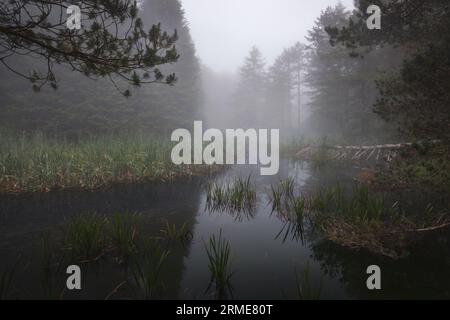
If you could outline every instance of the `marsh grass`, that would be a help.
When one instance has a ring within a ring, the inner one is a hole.
[[[0,138],[0,193],[44,192],[60,189],[95,189],[118,183],[138,183],[159,180],[166,180],[181,176],[189,176],[214,170],[208,166],[174,166],[170,158],[172,143],[159,138],[146,137],[142,134],[125,134],[83,139],[77,142],[71,142],[61,139],[51,139],[39,134],[19,137],[2,134]]]
[[[341,188],[333,188],[313,195],[312,207],[315,211],[313,219],[315,225],[327,239],[345,247],[356,250],[362,249],[394,259],[402,258],[407,252],[407,248],[422,236],[421,229],[432,231],[437,230],[448,225],[450,220],[448,215],[435,212],[428,206],[419,216],[406,215],[399,206],[398,201],[391,204],[386,203],[384,195],[371,192],[366,186],[356,185],[348,196]]]
[[[280,187],[282,195],[287,199],[293,199],[295,190],[295,182],[294,178],[290,177],[285,180],[282,180],[280,183]]]
[[[60,298],[65,288],[65,267],[67,267],[68,261],[67,250],[60,251],[56,249],[54,245],[55,241],[52,237],[52,233],[48,231],[44,231],[41,235],[40,239],[41,241],[41,253],[43,268],[42,266],[43,276],[43,281],[42,285],[46,295],[48,298],[55,299]]]
[[[135,252],[137,247],[138,229],[139,224],[141,221],[141,215],[137,213],[124,213],[126,214],[119,213],[115,213],[109,221],[108,219],[111,230],[112,244],[114,249],[115,249],[121,260],[121,262],[127,262],[131,255]]]
[[[132,276],[135,284],[139,290],[139,296],[144,299],[156,298],[162,295],[165,287],[163,278],[160,276],[164,265],[169,257],[170,251],[163,249],[159,243],[152,241],[146,241],[141,249],[132,256],[130,266]]]
[[[178,228],[176,224],[170,224],[168,220],[167,219],[163,219],[163,227],[160,231],[163,236],[163,238],[167,240],[172,243],[178,243],[185,244],[188,240],[192,239],[192,234],[188,227],[187,223],[185,222],[179,227]]]
[[[296,284],[297,294],[299,299],[304,300],[319,300],[321,296],[322,292],[323,277],[321,277],[320,282],[318,287],[315,287],[312,282],[310,271],[310,266],[308,261],[305,268],[299,273],[295,269]]]
[[[319,190],[310,197],[310,208],[318,213],[321,218],[327,217],[344,218],[349,221],[360,222],[365,222],[369,223],[373,221],[381,221],[381,219],[389,217],[394,214],[393,210],[387,207],[383,195],[370,192],[368,186],[359,185],[355,185],[348,196],[344,189],[340,186]]]
[[[18,266],[16,265],[10,269],[7,269],[0,272],[0,300],[3,300],[11,298],[11,290],[13,281],[15,274],[15,270]]]
[[[303,220],[305,216],[306,210],[306,200],[304,197],[300,196],[298,197],[296,197],[291,200],[291,205],[292,211],[297,220]]]
[[[280,182],[277,187],[271,186],[271,195],[269,195],[269,204],[272,204],[272,213],[277,212],[278,216],[284,223],[282,228],[275,238],[276,239],[282,237],[282,241],[285,242],[290,235],[293,240],[304,242],[305,238],[305,222],[307,217],[307,205],[306,198],[301,194],[296,195],[296,190],[295,179],[289,178]]]
[[[283,199],[282,194],[279,188],[275,188],[272,184],[271,186],[271,195],[269,195],[269,203],[273,204],[272,205],[272,211],[280,211],[282,208]]]
[[[250,211],[253,209],[256,199],[256,191],[254,185],[250,182],[251,177],[249,176],[246,180],[239,177],[235,178],[231,184],[219,185],[215,183],[208,185],[206,204],[208,210],[225,210],[246,211]]]
[[[406,248],[423,234],[422,230],[430,231],[448,226],[450,222],[450,218],[441,212],[434,212],[432,206],[428,206],[419,216],[407,215],[401,210],[398,202],[388,203],[384,194],[371,191],[366,185],[356,184],[351,188],[344,188],[339,185],[327,188],[322,188],[304,195],[297,193],[291,194],[289,190],[296,189],[290,183],[282,182],[277,186],[271,186],[272,193],[269,197],[273,210],[284,223],[280,232],[276,235],[276,239],[281,238],[284,242],[289,236],[304,243],[306,235],[318,235],[339,245],[356,250],[362,249],[396,259],[404,255]]]
[[[138,227],[142,222],[142,215],[135,213],[119,213],[109,216],[105,216],[94,213],[84,213],[67,220],[61,229],[62,233],[44,232],[41,237],[41,254],[43,266],[43,287],[49,298],[61,298],[65,287],[65,268],[72,263],[82,263],[94,268],[101,267],[105,263],[115,263],[121,266],[121,270],[131,278],[130,283],[137,288],[139,297],[145,299],[161,297],[165,289],[162,272],[170,253],[166,238],[156,237],[143,237]],[[187,222],[178,228],[166,221],[166,225],[169,226],[168,236],[175,241],[187,241],[189,232]],[[123,281],[118,287],[124,286]]]
[[[288,220],[294,220],[298,222],[303,221],[307,216],[308,200],[302,193],[298,192],[297,193],[295,181],[293,178],[287,178],[289,179],[279,181],[278,187],[271,186],[271,194],[267,197],[269,198],[269,202],[272,206],[272,212],[276,212],[281,217]]]
[[[70,261],[82,263],[94,261],[100,258],[104,253],[107,245],[107,241],[105,235],[105,228],[108,223],[106,218],[97,214],[86,213],[75,216],[69,219],[63,228],[64,238],[63,248],[68,254]]]
[[[349,193],[342,187],[338,185],[333,187],[320,189],[307,195],[295,192],[295,182],[290,179],[279,182],[278,187],[271,186],[271,193],[269,196],[269,203],[272,204],[272,210],[287,218],[292,218],[301,222],[303,218],[315,216],[315,218],[340,217],[356,221],[368,222],[373,221],[378,221],[387,215],[391,215],[394,213],[386,207],[385,201],[382,195],[371,193],[368,187],[363,185],[355,184]]]
[[[271,184],[271,194],[269,194],[269,204],[272,204],[272,211],[279,211],[277,212],[289,211],[289,205],[291,201],[296,197],[294,196],[295,190],[295,180],[291,177],[285,180],[280,180],[279,184],[275,187]]]
[[[230,254],[231,256],[231,248],[230,244],[226,239],[222,238],[222,231],[220,231],[219,236],[212,235],[209,239],[207,243],[205,241],[204,244],[209,262],[208,266],[211,276],[210,282],[207,288],[207,292],[214,286],[214,292],[219,299],[224,299],[233,294],[232,293],[231,278],[234,273],[231,269]]]
[[[303,244],[305,244],[305,225],[304,220],[289,220],[284,222],[282,227],[278,234],[275,237],[275,239],[281,239],[282,242],[285,243],[289,237],[292,240],[299,241]]]

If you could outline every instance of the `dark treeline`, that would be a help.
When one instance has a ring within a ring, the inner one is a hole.
[[[404,58],[398,69],[387,74],[376,82],[379,94],[374,107],[374,111],[387,121],[394,124],[403,134],[420,138],[431,138],[444,139],[448,138],[450,130],[450,114],[449,109],[450,87],[450,43],[449,39],[450,21],[450,2],[445,0],[436,0],[422,1],[418,0],[396,1],[389,1],[379,0],[375,1],[360,0],[355,3],[359,10],[355,12],[355,18],[344,28],[331,27],[327,29],[333,43],[339,46],[344,46],[350,50],[354,56],[364,55],[364,51],[376,52],[385,47],[394,46],[403,52]],[[363,23],[367,17],[364,10],[370,4],[377,4],[383,13],[383,26],[381,30],[374,32],[369,32]]]
[[[99,134],[140,129],[163,134],[191,122],[198,117],[198,109],[202,95],[201,90],[200,66],[180,2],[176,0],[145,0],[140,3],[138,16],[142,19],[143,29],[148,30],[154,25],[160,24],[161,32],[177,33],[176,47],[179,57],[177,61],[159,66],[159,70],[165,74],[176,73],[177,81],[172,85],[158,83],[132,86],[120,79],[113,82],[106,77],[100,77],[96,80],[91,80],[83,74],[71,70],[70,66],[63,64],[54,66],[54,73],[57,78],[57,90],[53,90],[51,86],[45,86],[39,90],[32,90],[32,85],[5,68],[0,69],[1,82],[0,87],[2,94],[0,98],[0,128],[17,131],[38,131],[53,135],[77,136],[81,134]],[[20,55],[12,57],[14,67],[18,67],[25,73],[29,73],[33,70],[45,68],[46,61],[31,54],[26,56]]]
[[[367,53],[364,58],[353,58],[349,49],[343,46],[333,46],[330,41],[330,35],[326,32],[329,26],[341,28],[346,26],[356,13],[352,13],[339,3],[336,7],[327,7],[316,20],[314,27],[309,31],[306,44],[299,42],[284,50],[271,66],[265,67],[263,55],[257,48],[253,48],[246,59],[240,73],[241,82],[236,93],[237,107],[238,113],[243,112],[247,117],[239,115],[238,118],[250,124],[283,128],[289,136],[303,134],[311,136],[322,136],[327,135],[347,140],[361,142],[383,138],[392,133],[388,125],[377,115],[373,112],[372,107],[379,96],[375,81],[383,76],[383,72],[391,71],[400,64],[402,51],[391,46],[380,47]]]
[[[381,30],[367,30],[365,9],[373,2],[361,1],[356,3],[356,10],[350,12],[341,4],[326,8],[316,20],[314,27],[309,31],[305,43],[299,42],[284,50],[271,66],[265,66],[263,54],[256,48],[252,48],[240,71],[240,83],[235,94],[236,118],[247,125],[279,127],[290,135],[330,136],[344,141],[361,143],[406,138],[443,138],[449,133],[448,91],[448,42],[446,38],[450,20],[448,16],[449,4],[444,1],[408,1],[402,3],[391,1],[375,1],[382,9],[383,26]]]
[[[262,52],[255,46],[244,59],[237,77],[218,75],[200,64],[184,13],[179,0],[147,0],[139,2],[139,14],[145,29],[159,23],[161,30],[178,34],[176,45],[179,58],[157,66],[163,74],[176,73],[177,81],[171,85],[164,84],[136,85],[127,99],[123,93],[129,84],[125,81],[110,82],[107,76],[94,81],[77,72],[73,72],[67,64],[55,65],[58,89],[54,90],[48,85],[38,92],[6,68],[0,68],[0,76],[8,81],[0,82],[0,128],[21,131],[41,131],[53,134],[101,133],[140,129],[165,134],[178,127],[191,127],[193,119],[203,119],[213,126],[281,128],[284,137],[307,135],[317,137],[326,135],[350,142],[363,143],[408,138],[445,138],[449,131],[449,50],[448,31],[450,27],[449,2],[444,0],[418,1],[356,1],[356,10],[350,11],[340,4],[323,10],[306,38],[281,51],[273,63],[267,63]],[[383,13],[381,30],[368,30],[365,23],[368,16],[365,12],[369,4],[379,4]],[[46,62],[30,54],[10,57],[26,72],[42,67]]]

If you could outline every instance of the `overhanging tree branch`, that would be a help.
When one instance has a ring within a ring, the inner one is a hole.
[[[66,10],[73,1],[51,0],[11,0],[0,5],[0,63],[11,71],[31,81],[34,85],[34,89],[38,90],[47,83],[56,88],[56,77],[53,71],[54,64],[69,65],[73,71],[79,72],[91,78],[107,78],[120,83],[127,83],[134,86],[151,83],[161,83],[172,84],[177,80],[174,74],[164,75],[157,66],[176,62],[179,56],[175,44],[178,38],[176,30],[171,34],[161,30],[160,25],[153,25],[147,32],[138,16],[138,8],[135,0],[85,0],[73,3],[81,6],[83,30],[69,30],[66,26]],[[38,57],[46,61],[47,70],[43,73],[34,71],[27,75],[15,64],[17,55],[29,55]],[[125,95],[129,95],[129,90],[121,90]]]

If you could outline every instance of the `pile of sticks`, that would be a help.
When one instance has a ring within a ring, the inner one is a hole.
[[[316,152],[326,151],[326,155],[329,160],[335,160],[339,161],[344,160],[367,161],[374,160],[378,163],[381,159],[386,162],[390,162],[397,158],[400,153],[400,150],[413,147],[415,143],[401,143],[397,144],[389,144],[366,146],[308,146],[300,150],[295,157],[302,160],[310,160]],[[434,140],[427,143],[436,144],[440,142],[439,140]]]

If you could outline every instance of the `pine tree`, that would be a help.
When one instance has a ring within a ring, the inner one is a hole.
[[[433,138],[444,139],[450,137],[450,114],[449,110],[450,92],[450,67],[449,50],[450,36],[448,31],[450,27],[450,4],[448,0],[431,0],[427,1],[417,0],[398,1],[390,0],[359,0],[352,20],[347,22],[347,26],[336,26],[327,28],[333,44],[342,45],[352,50],[354,56],[363,56],[366,60],[366,52],[378,51],[380,47],[389,46],[399,48],[404,59],[400,68],[392,70],[377,82],[379,96],[374,106],[374,110],[386,120],[395,124],[403,134],[420,138]],[[370,3],[380,6],[382,13],[382,30],[373,32],[364,27],[367,16],[365,9]]]
[[[312,117],[311,121],[321,128],[323,133],[341,136],[350,140],[368,140],[387,133],[380,120],[371,110],[371,105],[375,102],[376,96],[375,80],[380,76],[380,71],[392,66],[389,57],[393,54],[391,48],[378,48],[364,59],[351,57],[351,52],[347,47],[340,45],[331,46],[330,35],[326,32],[330,27],[342,28],[347,25],[352,16],[340,3],[335,7],[328,7],[317,20],[307,39],[310,43],[312,49],[309,58],[308,69],[306,80],[311,93],[310,102]]]
[[[238,125],[245,127],[264,127],[264,123],[266,107],[265,94],[266,82],[266,72],[264,59],[259,49],[254,46],[249,53],[240,69],[240,81],[235,96],[235,100],[237,111],[237,116],[236,121]]]
[[[160,28],[169,34],[177,33],[179,38],[176,47],[180,54],[178,61],[170,64],[160,65],[155,68],[162,74],[176,73],[178,80],[171,86],[157,84],[153,85],[145,85],[138,83],[131,85],[126,81],[116,80],[114,84],[106,79],[91,80],[83,75],[59,65],[54,66],[55,73],[58,77],[58,90],[53,90],[49,87],[43,87],[38,93],[28,89],[27,84],[17,77],[11,76],[7,70],[0,68],[0,75],[3,79],[7,78],[11,80],[0,83],[1,96],[0,125],[11,130],[38,130],[48,133],[75,136],[82,134],[95,134],[134,130],[144,130],[167,135],[174,128],[191,125],[192,120],[196,118],[201,95],[199,62],[195,55],[195,48],[189,33],[179,1],[151,0],[141,6],[139,12],[144,30],[160,23]],[[24,70],[30,70],[34,68],[45,67],[45,61],[25,56],[19,58]],[[123,88],[131,89],[132,95],[126,99],[121,93]],[[145,17],[151,11],[151,17]],[[117,91],[115,84],[121,89]]]

